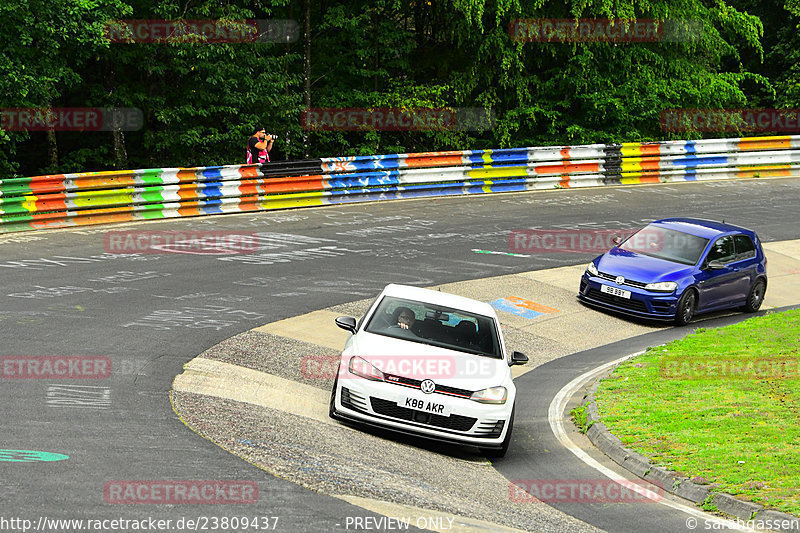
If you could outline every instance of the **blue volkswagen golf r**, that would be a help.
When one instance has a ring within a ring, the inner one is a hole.
[[[766,259],[756,232],[730,224],[691,218],[670,218],[652,222],[591,262],[581,279],[578,298],[588,305],[648,319],[672,321],[679,325],[686,325],[695,314],[731,308],[740,308],[748,313],[760,309],[767,286]]]

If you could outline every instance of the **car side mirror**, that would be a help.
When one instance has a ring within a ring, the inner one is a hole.
[[[620,245],[622,242],[622,237],[618,236],[615,236],[612,240],[613,244],[616,246]]]
[[[509,366],[517,365],[521,365],[526,363],[530,360],[526,355],[518,351],[514,351],[511,355],[511,360]]]
[[[707,263],[707,269],[712,270],[719,270],[725,268],[725,265],[721,262],[717,260],[712,260]]]
[[[356,327],[356,319],[352,317],[346,316],[341,316],[334,319],[337,326],[352,333],[355,333]]]

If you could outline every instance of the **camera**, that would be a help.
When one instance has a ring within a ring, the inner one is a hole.
[[[266,134],[266,138],[267,140],[271,139],[274,141],[278,139],[277,135],[271,134]]]

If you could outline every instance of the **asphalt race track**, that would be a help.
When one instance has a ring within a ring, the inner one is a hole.
[[[40,451],[68,455],[61,461],[0,461],[3,485],[0,514],[5,520],[76,519],[153,518],[171,520],[240,516],[278,517],[277,531],[344,531],[349,517],[381,517],[332,497],[323,496],[264,472],[197,436],[182,424],[171,408],[167,391],[185,362],[222,340],[259,325],[338,304],[373,296],[389,281],[422,286],[588,262],[595,254],[531,254],[527,257],[480,253],[472,250],[509,252],[509,232],[529,228],[633,228],[665,216],[695,216],[723,220],[755,229],[764,242],[800,238],[800,179],[762,180],[607,188],[401,201],[202,218],[0,236],[0,357],[79,356],[111,359],[111,375],[102,379],[12,379],[3,367],[0,392],[4,408],[0,449]],[[530,385],[520,400],[515,437],[508,457],[496,466],[508,479],[581,476],[583,467],[567,451],[558,451],[544,412],[522,409],[525,401],[546,406],[561,386],[590,367],[645,347],[653,339],[639,338],[553,362],[519,378]],[[258,484],[258,502],[250,505],[131,505],[107,503],[106,484],[122,480],[252,480]],[[110,233],[189,230],[257,233],[260,250],[247,254],[197,254],[176,252],[125,254],[109,251]],[[598,527],[612,531],[677,531],[684,518],[664,507],[648,514],[624,505],[593,508],[566,506],[560,509]],[[692,330],[651,333],[659,342]],[[526,433],[539,437],[534,441],[520,438]]]

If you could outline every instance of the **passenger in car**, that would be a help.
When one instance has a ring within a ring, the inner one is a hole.
[[[456,344],[465,348],[476,349],[480,348],[476,344],[476,336],[477,332],[475,324],[473,322],[466,320],[461,320],[455,327],[455,340]]]

